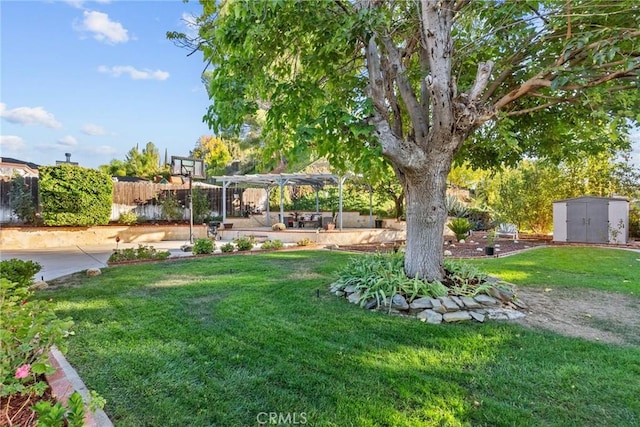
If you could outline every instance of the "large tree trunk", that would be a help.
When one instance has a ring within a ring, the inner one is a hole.
[[[428,162],[428,166],[405,176],[406,207],[407,215],[407,239],[405,259],[405,271],[408,277],[419,277],[430,281],[441,280],[445,274],[442,266],[443,254],[443,232],[447,216],[447,212],[445,204],[446,188],[446,181],[451,165],[451,154],[439,153],[438,157]]]

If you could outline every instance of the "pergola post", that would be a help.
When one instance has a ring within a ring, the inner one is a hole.
[[[371,184],[367,184],[369,191],[369,197],[370,205],[369,214],[369,218],[370,228],[374,228],[373,211],[372,204],[373,206],[373,188]]]
[[[223,181],[222,192],[222,222],[224,223],[226,220],[226,191],[229,184],[229,182],[227,181]]]
[[[267,186],[266,189],[267,196],[266,211],[266,224],[269,228],[271,226],[270,219],[270,193],[274,187],[275,186]]]
[[[314,185],[313,187],[315,191],[316,201],[316,214],[319,214],[319,192],[322,187],[317,185]]]
[[[346,176],[339,176],[338,178],[339,192],[339,224],[339,230],[343,230],[343,185],[346,180]]]

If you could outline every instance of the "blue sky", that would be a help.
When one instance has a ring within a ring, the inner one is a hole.
[[[168,30],[187,31],[184,17],[201,12],[201,7],[196,0],[186,4],[179,0],[153,1],[2,1],[0,5],[1,24],[0,113],[1,155],[45,165],[55,164],[55,160],[65,160],[64,152],[72,153],[71,159],[86,167],[96,167],[114,158],[123,159],[128,151],[138,143],[141,149],[149,140],[156,145],[163,156],[166,148],[169,155],[186,156],[200,136],[211,133],[201,119],[210,103],[200,77],[204,65],[200,52],[187,58],[187,51],[177,47],[164,36]]]
[[[1,61],[0,74],[0,155],[47,165],[55,164],[55,160],[65,160],[65,153],[72,153],[72,160],[87,168],[109,163],[113,158],[124,159],[127,152],[137,144],[142,148],[149,141],[154,143],[163,157],[166,149],[169,155],[186,156],[199,137],[211,133],[201,120],[210,102],[200,78],[204,65],[200,52],[187,57],[187,51],[177,47],[165,38],[166,30],[188,31],[185,19],[202,12],[196,0],[185,4],[181,0],[147,1],[100,0],[95,1],[63,0],[36,1],[28,0],[0,0]],[[640,130],[636,129],[632,135],[635,145],[634,160],[640,166]]]

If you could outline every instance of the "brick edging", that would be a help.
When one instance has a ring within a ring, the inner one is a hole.
[[[53,346],[49,353],[48,361],[52,366],[56,368],[56,372],[50,375],[45,375],[46,379],[52,390],[53,397],[65,404],[74,391],[78,391],[81,395],[86,404],[89,397],[89,391],[75,370],[57,348]],[[114,427],[106,414],[102,409],[98,409],[92,414],[85,404],[85,427]]]

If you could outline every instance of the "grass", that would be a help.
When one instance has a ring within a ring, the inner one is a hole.
[[[327,286],[336,276],[336,272],[352,255],[338,252],[302,251],[206,258],[149,265],[137,265],[106,269],[101,276],[83,279],[81,286],[42,292],[42,298],[54,298],[59,315],[74,317],[76,335],[70,338],[67,358],[89,386],[108,400],[105,409],[116,426],[160,425],[165,426],[226,426],[257,425],[259,421],[268,421],[268,413],[314,426],[449,426],[640,425],[640,353],[636,347],[613,346],[528,330],[514,324],[491,322],[485,324],[429,325],[413,320],[369,312],[327,293]]]
[[[508,282],[529,286],[547,286],[589,288],[616,292],[634,295],[640,295],[640,253],[632,251],[592,247],[551,247],[528,251],[517,255],[499,258],[470,260],[470,262],[488,272]]]

